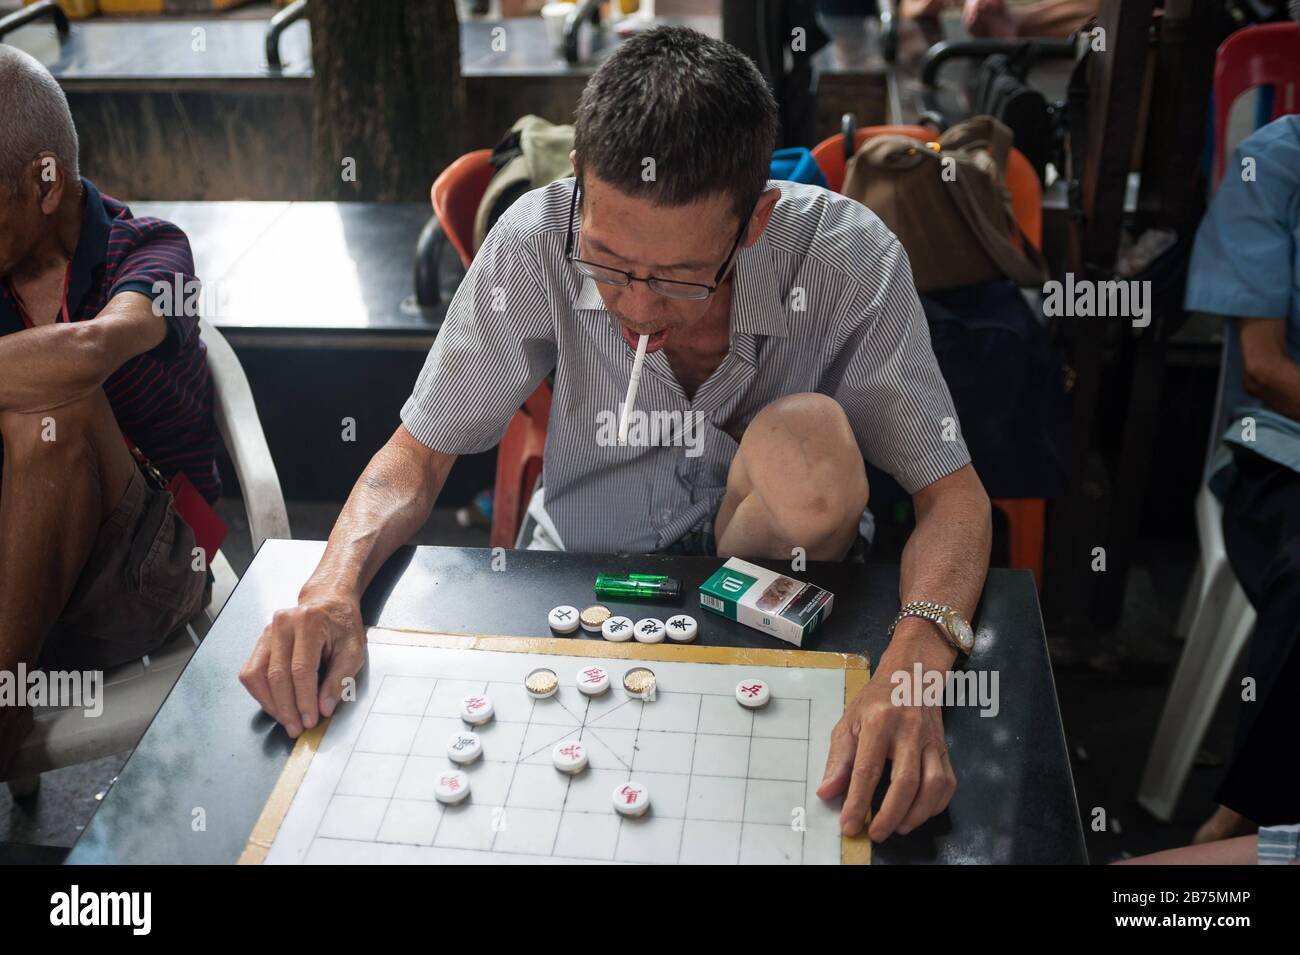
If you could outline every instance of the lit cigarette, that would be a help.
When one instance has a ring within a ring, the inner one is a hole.
[[[618,436],[618,443],[624,446],[627,442],[627,438],[629,414],[635,402],[638,390],[648,343],[648,335],[642,334],[639,338],[635,357],[631,372],[629,384],[625,400],[620,417]]]

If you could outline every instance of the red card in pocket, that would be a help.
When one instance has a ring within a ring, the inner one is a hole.
[[[215,555],[228,533],[225,523],[183,472],[178,470],[167,486],[174,499],[176,509],[179,515],[193,530],[197,545],[204,551],[206,566],[210,566]]]

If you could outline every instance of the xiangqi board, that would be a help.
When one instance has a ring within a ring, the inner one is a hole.
[[[242,855],[241,862],[306,863],[609,862],[826,864],[869,861],[869,842],[839,836],[839,803],[816,798],[832,727],[869,674],[864,658],[843,654],[502,637],[470,637],[371,630],[368,664],[358,681],[356,699],[301,738]],[[624,690],[625,673],[650,669],[655,684],[648,700]],[[740,704],[737,693],[745,682],[762,684],[770,699],[758,709]],[[541,699],[524,684],[540,672],[555,674],[559,687]],[[594,695],[579,688],[579,680],[595,667],[606,672],[610,686]],[[463,719],[469,700],[492,707],[492,718],[475,726]]]

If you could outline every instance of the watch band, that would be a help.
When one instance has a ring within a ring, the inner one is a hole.
[[[949,621],[954,617],[965,622],[960,613],[953,608],[930,601],[916,600],[903,605],[890,626],[888,634],[891,638],[899,622],[907,617],[914,616],[929,620],[938,625],[948,643],[963,656],[969,656],[972,647],[963,646],[951,631]]]

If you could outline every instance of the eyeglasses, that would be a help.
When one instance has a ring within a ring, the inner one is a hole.
[[[569,216],[565,255],[578,272],[600,283],[620,287],[627,287],[633,282],[645,282],[651,290],[665,297],[678,300],[704,300],[713,295],[719,288],[745,234],[750,217],[746,216],[727,256],[718,271],[712,284],[687,282],[663,279],[652,276],[638,277],[628,272],[597,263],[589,262],[574,255],[574,226],[579,186],[576,178]]]

